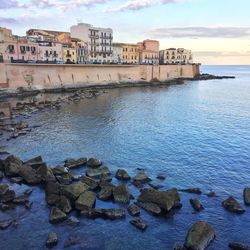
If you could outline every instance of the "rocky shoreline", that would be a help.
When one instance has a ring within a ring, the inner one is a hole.
[[[71,215],[72,211],[76,211],[80,218],[112,220],[123,220],[127,215],[131,216],[129,223],[140,231],[144,231],[150,226],[141,216],[141,209],[153,216],[164,216],[182,208],[180,192],[194,194],[196,197],[202,194],[201,188],[191,188],[179,190],[172,188],[167,190],[159,191],[157,186],[151,185],[154,178],[149,177],[144,170],[139,169],[136,175],[131,177],[125,169],[117,169],[113,177],[108,167],[103,165],[99,159],[83,157],[78,159],[66,159],[63,164],[52,167],[48,167],[40,155],[27,161],[23,161],[14,155],[10,155],[0,162],[0,175],[1,179],[0,190],[0,209],[3,213],[18,206],[24,206],[28,211],[32,212],[32,204],[29,200],[33,190],[32,186],[39,186],[45,193],[46,202],[50,209],[50,214],[48,214],[48,221],[52,224],[62,224],[79,226],[79,219]],[[173,249],[178,250],[191,249],[200,250],[205,249],[211,244],[215,237],[216,233],[212,225],[205,221],[198,221],[190,227],[183,245],[174,245]],[[245,210],[234,197],[229,197],[221,202],[221,206],[229,212],[237,214],[245,213]],[[119,204],[123,204],[127,208],[106,208],[96,207],[96,200],[109,201]],[[16,227],[21,222],[17,217],[10,220],[0,221],[0,229],[4,230],[10,227]],[[56,245],[60,237],[54,232],[48,232],[48,238],[45,245],[50,248]],[[11,187],[11,183],[25,184],[31,187],[18,196]],[[190,203],[196,213],[198,213],[206,208],[200,203],[199,199],[190,199]],[[245,205],[250,205],[250,188],[245,188],[243,192],[243,198]],[[236,242],[229,242],[229,247],[233,249],[249,249],[249,247]],[[77,238],[72,237],[65,242],[64,247],[77,244],[82,242]],[[141,192],[138,197],[133,197],[128,187],[129,183]],[[83,170],[81,175],[75,175],[74,170],[79,168]],[[115,177],[120,184],[116,185],[111,182]],[[217,195],[211,196],[211,192],[207,194],[208,200]],[[164,181],[164,175],[161,175],[161,181]]]

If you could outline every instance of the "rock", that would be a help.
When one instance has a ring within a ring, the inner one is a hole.
[[[196,199],[190,199],[190,203],[194,209],[194,210],[199,211],[203,210],[204,208],[200,202]]]
[[[63,194],[72,201],[75,201],[80,195],[81,194],[88,190],[89,190],[89,188],[86,184],[81,182],[77,182],[69,185],[64,186],[61,188],[62,194]]]
[[[57,245],[58,241],[58,238],[56,233],[52,232],[51,231],[48,235],[47,242],[46,240],[46,245],[48,248],[52,248],[53,246]]]
[[[72,216],[71,216],[66,220],[65,219],[64,224],[71,226],[77,226],[81,223],[80,222],[76,217]]]
[[[68,173],[64,174],[61,175],[57,176],[56,177],[56,178],[59,182],[60,184],[65,185],[70,185],[68,184],[72,183],[72,176]]]
[[[65,213],[69,213],[72,209],[71,203],[69,199],[66,197],[62,195],[63,196],[59,196],[55,202],[54,204],[57,206],[55,207],[57,207]]]
[[[222,202],[222,206],[229,211],[232,212],[239,214],[243,213],[245,212],[245,208],[244,210],[240,205],[233,197],[229,197],[229,198]]]
[[[28,196],[26,195],[21,195],[19,196],[14,198],[12,202],[15,204],[26,204],[24,203],[28,202]]]
[[[166,178],[166,177],[162,175],[158,175],[157,178],[157,179],[161,180],[165,180]]]
[[[40,174],[40,176],[42,180],[42,181],[46,182],[51,181],[55,181],[55,177],[53,173],[52,169],[48,168],[46,164],[42,164],[44,165],[39,166],[36,171],[39,176]]]
[[[0,197],[5,194],[8,189],[9,191],[9,186],[6,184],[0,184]]]
[[[82,193],[76,201],[75,204],[75,208],[79,210],[83,210],[91,208],[94,206],[96,198],[95,193],[91,191],[84,191],[86,192]]]
[[[129,204],[130,200],[130,195],[129,191],[127,187],[127,185],[123,184],[122,184],[118,186],[113,188],[113,193],[114,201],[117,203]]]
[[[30,203],[31,202],[26,202],[25,204],[25,208],[29,210],[31,209],[33,203],[32,202]]]
[[[4,221],[0,221],[0,229],[2,230],[6,229],[11,225],[13,221],[11,220],[8,220]]]
[[[41,183],[42,180],[40,175],[36,173],[36,172],[33,168],[28,165],[25,165],[20,168],[19,174],[24,180],[27,184],[34,185]]]
[[[118,169],[115,175],[115,177],[119,180],[126,180],[124,181],[129,180],[130,180],[130,177],[126,171],[127,170],[122,169]]]
[[[130,225],[131,224],[137,228],[143,231],[149,226],[141,219],[143,218],[137,217],[135,218],[134,219],[130,221]]]
[[[70,169],[71,169],[83,166],[84,164],[85,166],[87,162],[87,158],[81,158],[76,160],[74,159],[69,159],[65,160],[65,162],[64,166]]]
[[[2,170],[0,170],[0,181],[4,176],[4,174]]]
[[[67,219],[67,215],[62,211],[58,208],[56,207],[52,207],[50,214],[50,218],[49,219],[50,223],[56,224],[54,223],[59,223]]]
[[[46,195],[53,194],[60,194],[60,186],[58,182],[57,182],[50,181],[45,184],[45,189]]]
[[[11,208],[11,206],[6,204],[0,203],[0,211],[5,211]]]
[[[3,184],[1,185],[0,186],[0,201],[4,203],[6,203],[12,201],[15,197],[16,195],[14,191],[9,189],[8,185]]]
[[[110,173],[102,173],[100,177],[100,182],[111,182],[112,181],[112,177]]]
[[[33,188],[29,188],[24,191],[24,195],[30,196],[29,195],[33,192]]]
[[[214,229],[206,222],[200,221],[195,223],[194,223],[189,230],[186,238],[185,245],[186,248],[194,250],[203,250],[207,248],[207,247],[212,241],[215,237],[215,234]]]
[[[229,248],[230,248],[234,250],[250,250],[250,245],[244,245],[240,243],[234,242],[230,242],[229,244]]]
[[[138,202],[138,200],[135,204],[146,211],[154,215],[160,215],[162,211],[161,212],[161,208],[157,205],[153,203],[145,202]]]
[[[216,197],[217,196],[215,192],[211,191],[206,195],[209,197]]]
[[[154,184],[151,182],[149,182],[148,185],[154,189],[157,190],[163,187],[162,185],[158,185]]]
[[[68,173],[68,169],[63,166],[59,165],[53,168],[52,169],[53,174],[56,175],[63,175]]]
[[[70,247],[74,245],[80,244],[81,243],[81,239],[80,236],[75,236],[77,235],[73,236],[73,234],[71,237],[70,235],[64,245],[64,248],[66,248]]]
[[[101,200],[105,201],[109,200],[113,198],[113,187],[111,186],[103,186],[100,191],[98,195],[98,198]]]
[[[99,185],[97,181],[92,178],[91,178],[87,176],[83,176],[82,178],[81,176],[81,180],[80,178],[81,182],[82,182],[89,186],[90,190],[94,190],[98,189]]]
[[[190,188],[186,189],[182,189],[178,191],[190,193],[199,194],[199,195],[202,194],[201,190],[198,188]]]
[[[92,168],[97,168],[102,165],[102,162],[99,160],[94,158],[90,158],[89,160],[88,158],[87,165]]]
[[[133,179],[133,180],[136,184],[138,182],[142,184],[145,183],[150,182],[151,180],[143,170],[142,170],[140,171],[139,171]]]
[[[20,170],[23,164],[21,160],[13,155],[11,155],[7,157],[4,161],[4,165],[5,173],[7,177],[13,177],[18,176]]]
[[[43,162],[43,160],[41,156],[36,156],[38,157],[35,157],[25,162],[24,163],[24,164],[29,165],[30,164],[39,163]]]
[[[178,193],[177,189],[171,189],[167,191],[160,191],[152,189],[150,189],[144,188],[146,189],[142,189],[141,192],[140,196],[138,197],[138,201],[140,202],[153,203],[157,205],[162,209],[168,212],[169,211],[173,208],[174,208],[175,204],[180,202],[180,197]]]
[[[46,201],[48,205],[56,205],[58,200],[59,200],[60,196],[57,194],[46,194]]]
[[[173,250],[187,250],[184,246],[179,244],[175,244],[173,248]]]
[[[21,177],[12,177],[10,180],[10,181],[15,183],[20,184],[23,182],[23,178]]]
[[[137,205],[133,204],[131,204],[127,209],[129,214],[132,216],[136,216],[140,215],[140,209]]]
[[[109,220],[121,219],[125,218],[126,214],[124,209],[119,209],[111,208],[109,209],[90,209],[81,211],[81,215],[85,216],[89,218],[95,219],[96,218],[111,219]]]
[[[250,188],[245,188],[243,192],[243,196],[245,205],[249,206],[250,204]]]
[[[101,179],[100,178],[102,174],[106,174],[111,175],[110,170],[109,171],[108,167],[104,166],[105,167],[100,167],[96,169],[89,169],[86,171],[86,175],[89,177],[97,179]]]

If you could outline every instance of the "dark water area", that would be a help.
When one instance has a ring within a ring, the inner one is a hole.
[[[182,189],[192,187],[200,187],[204,193],[200,195],[181,193],[183,208],[165,218],[152,216],[142,210],[141,214],[149,226],[145,232],[140,232],[128,223],[131,218],[128,214],[126,219],[115,221],[95,220],[80,218],[80,225],[76,227],[52,225],[48,222],[49,211],[44,198],[44,193],[37,186],[29,199],[34,202],[31,211],[26,211],[22,207],[6,212],[0,212],[0,221],[8,217],[12,218],[18,216],[18,227],[0,231],[0,249],[6,250],[25,249],[45,249],[47,234],[53,230],[59,235],[59,245],[53,249],[61,249],[69,235],[78,234],[83,240],[81,246],[77,245],[68,249],[171,249],[176,242],[183,243],[187,232],[192,223],[201,220],[208,221],[216,230],[216,238],[208,250],[228,249],[228,241],[238,241],[250,245],[250,209],[243,205],[243,188],[250,185],[250,66],[202,66],[202,72],[220,75],[235,75],[236,79],[200,81],[189,81],[182,85],[155,87],[113,89],[95,98],[85,99],[78,103],[64,104],[60,110],[48,110],[36,113],[28,120],[30,124],[42,125],[24,136],[8,141],[1,139],[1,149],[16,155],[24,161],[41,154],[50,167],[63,163],[66,158],[93,157],[100,158],[114,175],[117,168],[125,168],[131,176],[135,175],[138,167],[144,169],[152,179],[154,184],[160,184],[164,186],[163,190],[174,187]],[[232,194],[247,210],[243,215],[236,215],[224,210],[220,203]],[[206,209],[195,214],[189,202],[189,198],[198,198]],[[97,201],[96,208],[125,207],[114,203]],[[136,197],[140,194],[138,189],[128,182],[130,192]],[[205,194],[212,189],[220,197],[208,198]],[[16,101],[11,99],[10,103],[1,103],[1,108],[8,110],[8,105],[14,105]],[[12,188],[21,193],[26,187],[15,184]],[[167,179],[163,181],[155,179],[158,174],[166,175]],[[55,98],[52,94],[36,98]],[[86,168],[80,168],[77,173],[84,174]]]

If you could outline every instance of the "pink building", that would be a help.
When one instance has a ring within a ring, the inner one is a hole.
[[[62,45],[61,43],[53,42],[39,42],[38,45],[38,59],[39,61],[48,62],[58,62],[58,61],[62,62],[63,60],[62,49]]]
[[[142,42],[140,42],[138,43],[139,47],[139,57],[140,63],[155,64],[159,64],[159,42],[160,41],[147,39]]]

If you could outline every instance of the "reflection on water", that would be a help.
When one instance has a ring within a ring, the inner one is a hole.
[[[34,202],[34,209],[24,217],[17,229],[12,229],[1,232],[0,249],[40,249],[50,229],[58,232],[60,243],[57,249],[61,249],[68,235],[74,232],[84,234],[89,245],[82,249],[171,249],[175,242],[183,242],[189,226],[197,220],[207,220],[215,227],[217,238],[209,249],[227,249],[228,241],[238,241],[250,244],[250,208],[242,215],[236,216],[223,210],[220,202],[229,195],[234,195],[242,204],[242,189],[250,184],[250,129],[250,67],[230,67],[206,67],[205,72],[222,75],[236,75],[237,79],[188,82],[184,85],[159,88],[155,87],[114,89],[95,98],[69,104],[65,103],[60,110],[46,110],[33,114],[29,120],[30,124],[40,124],[43,125],[25,136],[9,141],[2,141],[5,150],[17,155],[24,160],[41,154],[51,167],[61,163],[67,158],[89,157],[94,156],[101,159],[114,172],[119,167],[126,168],[131,175],[135,174],[137,167],[144,168],[156,184],[163,184],[165,188],[178,187],[176,188],[200,187],[205,193],[212,189],[220,196],[217,198],[208,198],[205,194],[198,197],[206,209],[199,213],[193,213],[188,200],[198,196],[182,193],[183,208],[174,215],[164,218],[153,217],[142,211],[142,217],[148,222],[149,226],[145,233],[139,232],[128,223],[129,217],[125,220],[112,222],[107,221],[82,219],[79,227],[52,226],[48,222],[48,211],[43,198],[38,190],[32,195]],[[97,201],[97,207],[110,207],[119,205]],[[16,105],[17,100],[12,100],[10,104],[2,103],[1,110],[8,110],[9,105]],[[167,175],[167,179],[163,182],[155,178],[159,174]],[[139,191],[129,184],[130,191],[137,197]],[[35,98],[58,98],[53,95],[43,95]]]

